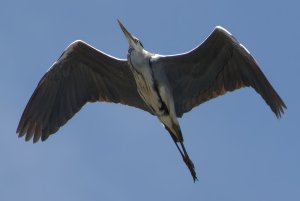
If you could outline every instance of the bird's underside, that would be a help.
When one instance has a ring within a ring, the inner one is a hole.
[[[119,103],[135,107],[156,115],[140,96],[137,90],[137,84],[126,60],[119,59],[106,54],[81,41],[75,41],[70,45],[42,78],[39,82],[28,103],[21,117],[17,130],[19,137],[25,136],[26,141],[33,139],[36,143],[39,139],[43,141],[53,134],[80,110],[83,105],[88,102],[108,102]],[[278,118],[284,113],[285,104],[266,78],[251,55],[231,34],[221,27],[216,27],[206,40],[193,50],[182,54],[166,56],[154,54],[151,58],[151,67],[158,80],[161,74],[166,77],[170,86],[174,103],[175,117],[181,117],[185,113],[202,103],[231,91],[244,87],[252,87],[265,101]],[[186,156],[190,161],[183,144],[183,139],[179,140],[172,135],[172,131],[166,126],[182,156]],[[195,181],[195,177],[193,162],[185,161]],[[177,145],[181,145],[181,150]]]

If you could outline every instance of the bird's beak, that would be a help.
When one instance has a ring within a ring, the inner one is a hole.
[[[134,39],[134,38],[131,33],[127,31],[127,30],[119,20],[117,20],[119,25],[121,28],[124,34],[128,41],[129,45],[134,45],[135,44]]]

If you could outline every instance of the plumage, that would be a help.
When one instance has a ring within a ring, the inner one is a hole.
[[[128,61],[113,57],[102,52],[82,41],[78,40],[70,44],[39,82],[28,103],[21,117],[17,130],[19,137],[25,136],[26,141],[33,138],[33,142],[46,140],[50,135],[54,133],[79,111],[86,102],[107,102],[120,103],[138,108],[158,117],[170,134],[189,170],[195,182],[197,178],[194,166],[188,155],[183,143],[183,138],[177,117],[181,117],[185,113],[202,103],[231,91],[244,87],[250,86],[260,94],[278,118],[282,115],[286,106],[280,97],[268,81],[247,49],[236,40],[231,34],[221,27],[217,27],[202,44],[190,51],[182,54],[165,56],[148,52],[143,47],[140,41],[129,33],[122,24],[118,21],[129,43]]]
[[[101,101],[119,103],[136,107],[148,111],[149,110],[140,97],[136,90],[136,85],[126,60],[122,60],[114,58],[99,51],[82,41],[79,40],[72,43],[67,49],[68,55],[60,57],[42,78],[38,84],[25,109],[22,115],[17,131],[20,137],[26,134],[26,141],[30,140],[36,134],[34,142],[39,139],[38,135],[41,135],[41,140],[46,140],[50,134],[54,133],[72,117],[77,112],[78,112],[85,103],[90,102]],[[36,128],[40,132],[34,133]]]
[[[196,106],[211,99],[224,94],[224,93],[244,87],[250,86],[256,90],[262,97],[270,107],[277,117],[280,117],[286,107],[281,98],[273,88],[260,69],[257,63],[248,50],[243,47],[228,31],[221,27],[216,27],[207,39],[197,47],[189,52],[177,55],[163,56],[157,56],[152,60],[157,68],[163,68],[173,89],[173,95],[176,107],[176,115],[181,118],[183,114],[189,111]]]

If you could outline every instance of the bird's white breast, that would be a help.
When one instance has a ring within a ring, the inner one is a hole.
[[[181,139],[182,137],[179,131],[173,128],[179,128],[180,131],[178,120],[177,121],[173,97],[171,93],[167,78],[163,73],[163,71],[153,71],[150,61],[152,55],[144,54],[141,55],[137,52],[132,52],[128,57],[130,67],[133,73],[137,86],[137,90],[139,94],[146,104],[167,128],[175,135],[177,139]]]
[[[156,84],[154,77],[150,64],[150,60],[151,54],[143,50],[143,52],[132,51],[128,58],[130,66],[137,84],[137,90],[141,97],[151,110],[152,109],[154,113],[158,115],[162,115],[160,109],[162,105],[161,99],[159,94],[159,87],[157,82]]]

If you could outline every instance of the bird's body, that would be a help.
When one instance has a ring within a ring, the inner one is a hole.
[[[180,153],[184,161],[188,167],[194,180],[197,180],[196,173],[194,169],[194,164],[190,159],[186,151],[183,143],[183,139],[179,123],[177,119],[176,114],[173,96],[171,90],[172,90],[167,77],[164,72],[160,70],[162,68],[156,68],[152,66],[152,61],[158,58],[160,56],[151,53],[143,49],[142,45],[138,43],[138,47],[134,48],[130,46],[128,51],[127,60],[137,86],[137,90],[140,96],[144,102],[152,112],[161,122],[170,134]],[[126,36],[127,30],[120,23],[121,28],[122,28]]]
[[[167,79],[163,72],[158,72],[153,69],[151,65],[151,61],[154,54],[152,54],[144,50],[142,52],[138,52],[134,50],[130,50],[128,54],[128,61],[130,68],[132,72],[137,85],[137,90],[139,94],[143,100],[149,108],[160,120],[165,126],[172,130],[178,139],[183,138],[173,128],[173,124],[176,124],[179,128],[179,123],[178,123],[175,110],[173,97],[171,92],[171,88]]]
[[[136,107],[155,115],[169,132],[183,159],[189,169],[194,181],[197,179],[194,164],[190,159],[183,143],[183,138],[179,123],[177,119],[197,105],[230,91],[247,86],[253,87],[262,97],[270,107],[277,117],[280,117],[286,107],[284,103],[268,81],[247,49],[236,40],[231,34],[221,27],[216,27],[212,33],[201,45],[186,53],[175,55],[165,56],[152,53],[146,51],[140,41],[129,33],[118,20],[120,26],[128,41],[129,45],[127,60],[118,59],[102,52],[81,41],[75,41],[70,45],[42,78],[30,99],[22,115],[17,131],[20,137],[26,135],[25,139],[29,140],[33,137],[34,143],[40,139],[45,140],[63,125],[87,102],[104,101],[124,104]]]

